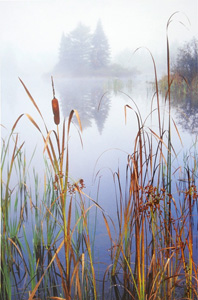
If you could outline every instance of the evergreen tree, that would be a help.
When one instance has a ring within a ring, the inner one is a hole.
[[[80,23],[79,23],[77,27],[70,33],[71,45],[71,54],[72,70],[75,72],[79,72],[84,71],[90,68],[90,60],[91,42],[91,38],[90,29]]]
[[[66,36],[63,34],[61,39],[59,51],[59,62],[56,68],[58,72],[64,75],[81,75],[86,73],[90,75],[95,70],[101,69],[105,70],[109,63],[110,57],[110,53],[108,41],[104,33],[102,26],[101,21],[98,21],[95,32],[91,36],[89,27],[82,25],[84,24],[79,23],[77,27]]]
[[[110,58],[110,50],[109,46],[108,41],[103,30],[102,24],[100,20],[99,20],[96,27],[95,31],[92,37],[92,43],[91,60],[91,64],[93,69],[95,69],[104,68],[108,66]]]
[[[59,57],[58,70],[62,72],[60,73],[67,73],[67,72],[71,71],[72,63],[72,42],[70,36],[65,36],[63,32],[61,39],[59,51]]]

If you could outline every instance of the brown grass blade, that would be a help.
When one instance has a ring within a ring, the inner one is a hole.
[[[12,128],[12,133],[16,127],[16,126],[21,118],[24,114],[21,114],[17,119],[14,124]]]
[[[79,263],[79,259],[75,264],[73,272],[71,278],[71,286],[74,280],[74,278],[76,279],[75,283],[78,291],[78,299],[80,300],[82,299],[82,295],[81,290],[79,277],[78,273],[79,269],[78,270]]]
[[[70,234],[70,230],[71,222],[72,206],[72,197],[71,200],[69,204],[68,217],[67,231],[67,235],[69,238]]]
[[[19,77],[19,79],[23,86],[30,99],[37,110],[43,120],[44,121],[43,117],[35,101],[31,95],[29,91],[21,79]]]
[[[142,125],[142,120],[140,111],[137,104],[136,103],[128,94],[122,91],[119,91],[120,93],[125,95],[126,96],[132,101],[135,106],[137,110],[137,114],[141,122]]]
[[[16,155],[17,144],[18,140],[18,135],[17,133],[16,138],[13,151],[11,162],[11,167],[13,165]]]
[[[56,201],[61,197],[57,197],[54,201],[50,207],[50,209],[49,209],[43,201],[42,202],[46,209],[46,212],[43,218],[42,224],[44,222],[47,214],[48,212],[51,216],[55,221],[55,222],[59,224],[59,225],[61,229],[62,225],[58,220],[52,213],[51,210],[50,210]]]
[[[128,108],[133,110],[133,108],[131,106],[127,105],[125,105],[124,108],[125,122],[126,125],[127,121],[127,116],[126,109]]]
[[[78,111],[74,109],[75,114],[78,121],[79,126],[80,128],[81,133],[82,131],[82,127],[81,122]]]
[[[64,240],[62,240],[62,241],[55,253],[46,269],[45,270],[40,279],[37,283],[34,289],[28,299],[29,300],[33,300],[37,290],[38,290],[38,288],[42,281],[48,269],[49,269],[53,262],[56,258],[56,256],[60,251],[64,244]]]
[[[182,140],[180,135],[179,132],[179,131],[175,122],[173,118],[172,120],[174,125],[177,132],[179,138],[182,146],[183,146]]]
[[[60,166],[60,170],[62,174],[63,170],[63,160],[65,149],[65,120],[64,118],[63,124],[63,128],[62,139],[62,144],[61,155]]]
[[[168,151],[169,151],[169,150],[166,144],[164,143],[163,139],[161,139],[150,127],[149,129],[154,136],[157,137],[158,141],[159,139],[161,143],[165,146]]]
[[[76,111],[75,109],[71,111],[69,116],[68,123],[68,128],[67,133],[69,136],[70,127],[74,112],[75,113],[80,129],[81,133],[82,131],[82,127],[79,115],[77,109]]]
[[[51,133],[54,131],[52,130],[51,129],[48,133],[46,138],[44,142],[44,147],[43,154],[48,146],[49,141]]]
[[[25,114],[32,123],[39,131],[41,133],[42,133],[39,127],[32,117],[30,115],[26,113],[27,114]]]
[[[12,239],[8,237],[8,240],[13,244],[20,256],[24,264],[25,270],[27,274],[28,272],[25,260],[24,259],[23,255],[20,250],[18,246],[16,244]]]
[[[65,297],[69,296],[68,295],[67,287],[65,281],[63,274],[63,270],[59,259],[58,256],[59,255],[56,255],[56,259],[57,263],[60,273],[62,284],[62,286]]]
[[[103,220],[104,218],[106,228],[110,239],[112,242],[111,232],[106,218],[104,214],[105,213],[101,213],[103,214]]]
[[[85,260],[85,256],[83,252],[82,255],[82,259],[81,257],[82,263],[82,284],[83,286],[84,278],[84,272]]]
[[[51,133],[53,132],[55,136],[57,143],[59,156],[60,158],[61,152],[60,154],[59,139],[57,134],[54,130],[50,130],[47,135],[46,139],[44,139],[44,147],[43,154],[47,148],[48,150],[48,143],[50,143],[51,150],[53,147],[54,150],[53,146],[53,145],[50,138]],[[56,162],[57,164],[57,160],[55,154],[55,152],[53,149],[52,154],[53,152],[54,159]]]
[[[46,298],[48,298],[48,299],[61,300],[65,300],[67,299],[59,297],[53,296],[54,297],[51,296]]]

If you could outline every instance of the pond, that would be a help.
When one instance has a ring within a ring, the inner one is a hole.
[[[153,135],[153,148],[157,147],[160,140],[159,125],[159,113],[157,99],[154,95],[153,84],[140,80],[101,78],[75,78],[70,79],[54,78],[55,95],[59,102],[61,114],[61,122],[59,128],[61,137],[63,118],[67,120],[70,113],[73,109],[78,111],[82,126],[82,133],[80,132],[77,117],[73,117],[70,129],[68,145],[69,161],[69,178],[70,186],[83,181],[83,191],[86,195],[85,206],[93,205],[89,212],[88,220],[94,255],[94,262],[97,276],[98,296],[106,283],[105,272],[110,267],[114,253],[119,241],[119,225],[124,222],[121,218],[121,209],[130,193],[126,186],[130,181],[127,175],[129,167],[128,160],[134,152],[137,133],[144,128],[146,139]],[[189,170],[188,174],[192,175],[193,163],[197,163],[198,101],[190,98],[175,100],[171,102],[171,142],[173,146],[171,168],[172,177],[175,182],[171,190],[173,204],[181,208],[187,196],[183,195],[180,199],[187,175],[183,177],[179,170],[189,164]],[[46,165],[43,155],[44,144],[40,133],[27,116],[23,116],[19,121],[15,129],[15,135],[19,132],[19,145],[25,141],[22,151],[26,156],[26,165],[31,161],[26,181],[26,190],[31,197],[34,209],[38,208],[43,212],[32,216],[32,208],[28,197],[27,210],[24,217],[25,230],[30,249],[34,254],[34,248],[31,244],[39,215],[42,220],[44,239],[47,239],[45,230],[47,225],[43,221],[47,211],[43,204],[43,199]],[[39,114],[20,82],[17,78],[6,79],[2,84],[2,118],[1,122],[6,128],[1,129],[3,139],[8,136],[15,121],[23,113],[28,113],[35,121],[46,137],[45,127]],[[29,77],[22,79],[40,109],[49,130],[57,130],[56,126],[53,121],[51,102],[53,95],[50,77],[33,78]],[[159,95],[161,120],[164,141],[162,145],[166,152],[161,160],[165,170],[166,166],[168,139],[168,100],[165,104],[163,97]],[[19,286],[19,291],[14,286],[14,276],[11,283],[13,295],[12,299],[21,299],[19,295],[25,286],[27,291],[33,289],[32,281],[25,281],[15,269],[16,276]],[[196,214],[192,221],[194,261],[197,262],[197,226],[196,205],[194,205],[192,215]],[[23,249],[26,254],[24,258],[28,266],[28,249],[23,230],[21,226],[19,234]],[[21,209],[10,206],[11,218],[18,220]],[[38,268],[39,260],[48,252],[46,247],[41,254],[35,254],[35,264]],[[10,188],[14,189],[17,184],[18,176],[13,174],[10,184]],[[113,285],[117,286],[121,285],[112,283],[105,289],[106,297],[113,297],[110,291]],[[48,280],[50,284],[61,285],[61,275],[58,279]],[[131,247],[131,258],[136,259],[135,253],[137,249],[135,243]],[[72,229],[77,219],[75,209],[72,216]],[[131,232],[131,237],[137,236],[137,227],[132,227]],[[58,287],[53,296],[61,296],[61,287]],[[43,288],[38,297],[45,294],[45,283],[41,283]],[[47,264],[45,260],[40,271],[40,277]],[[181,217],[180,222],[184,221],[177,211],[173,213],[174,217]],[[50,178],[50,159],[46,158]],[[59,234],[60,228],[55,226],[54,233]],[[118,299],[121,291],[113,291]],[[64,259],[64,251],[60,255],[61,263]],[[153,180],[152,186],[157,186],[157,179]],[[180,239],[183,232],[180,228],[178,235]],[[142,117],[144,127],[138,124]],[[144,172],[148,166],[146,162],[143,166]],[[60,267],[57,262],[55,274]],[[188,232],[187,223],[183,231]],[[113,240],[109,239],[109,229]],[[181,270],[186,266],[180,264]],[[47,151],[45,150],[44,156],[47,157]],[[148,213],[145,222],[150,217]],[[148,241],[153,236],[149,234]],[[6,169],[3,174],[6,176]],[[23,295],[25,299],[26,291]]]

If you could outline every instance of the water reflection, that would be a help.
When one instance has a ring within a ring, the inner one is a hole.
[[[68,79],[60,80],[60,79],[56,81],[56,88],[60,95],[62,112],[64,117],[67,117],[72,109],[76,109],[79,113],[83,129],[85,129],[92,126],[93,120],[96,124],[99,132],[101,135],[105,125],[105,122],[109,114],[111,103],[112,96],[117,94],[119,90],[127,89],[128,92],[131,92],[132,88],[132,80],[125,82],[119,79],[110,80],[99,78],[101,79],[96,79],[90,78],[84,79],[80,79]]]
[[[95,121],[99,132],[102,133],[104,125],[109,113],[110,107],[111,94],[107,92],[108,90],[104,80],[78,79],[72,80],[71,78],[66,80],[60,80],[56,82],[56,87],[60,95],[62,112],[64,117],[67,117],[72,109],[76,109],[79,113],[83,129],[87,128],[92,126],[92,122]],[[103,104],[99,111],[98,106],[102,98]]]
[[[77,109],[80,115],[83,128],[90,129],[95,121],[100,137],[94,132],[95,137],[94,142],[91,134],[91,130],[87,130],[89,143],[85,143],[82,153],[75,145],[75,140],[70,142],[71,147],[70,158],[71,166],[70,170],[72,177],[86,179],[86,186],[90,187],[89,195],[98,200],[99,204],[117,223],[117,210],[115,192],[115,188],[112,184],[111,175],[105,173],[108,167],[117,172],[118,158],[119,156],[119,175],[123,183],[123,195],[127,195],[125,189],[126,153],[118,152],[112,149],[124,149],[130,154],[134,147],[132,135],[138,132],[135,130],[137,121],[132,114],[128,116],[126,127],[124,121],[124,95],[118,92],[122,90],[133,96],[142,114],[148,114],[150,105],[149,98],[141,94],[142,90],[138,90],[137,97],[130,81],[125,82],[118,79],[109,81],[103,80],[86,79],[64,80],[55,80],[55,86],[58,96],[64,117],[67,117],[72,109]],[[43,211],[36,209],[40,202],[35,204],[34,211],[35,219],[33,231],[28,232],[29,244],[31,245],[34,236],[34,249],[32,245],[31,251],[34,253],[34,260],[32,264],[35,270],[34,277],[35,281],[39,281],[52,259],[57,249],[55,248],[59,243],[53,247],[53,242],[59,229],[58,225],[58,208],[54,206],[54,212],[51,207],[51,204],[57,197],[49,185],[49,195],[44,197],[50,201],[44,206],[43,200],[41,204]],[[97,266],[100,281],[106,271],[106,267],[112,263],[109,250],[112,249],[106,231],[104,220],[92,210],[89,216],[90,228],[95,228],[95,223],[97,220],[96,237],[94,243]],[[26,246],[25,250],[17,244],[18,248],[22,254],[20,256],[13,243],[11,244],[12,254],[15,259],[12,271],[16,285],[14,288],[19,296],[15,299],[22,299],[20,292],[24,290],[24,293],[31,288],[31,282],[26,279],[30,268],[22,257],[28,261],[28,255],[27,248],[23,239],[22,243]],[[195,99],[191,98],[184,99],[178,98],[172,105],[180,124],[190,135],[193,130],[197,130],[198,126],[198,104]],[[46,295],[59,298],[61,289],[59,287],[61,280],[57,264],[58,260],[53,262],[46,274],[38,289],[38,297],[43,300]],[[104,292],[109,291],[109,281],[113,282],[112,299],[127,299],[126,289],[120,288],[123,284],[121,275],[118,276],[106,279]],[[97,163],[96,173],[100,175],[99,184],[100,190],[99,197],[97,194],[97,184],[92,188],[90,184],[92,176],[92,164],[94,165],[101,153],[105,153]],[[26,208],[21,200],[18,215],[23,215],[23,220],[26,226],[31,218],[31,210]],[[76,249],[80,249],[80,245],[82,235],[79,234],[79,240],[76,240]],[[45,115],[52,116],[46,112],[49,103],[41,102],[45,109]],[[27,198],[25,191],[20,190],[22,200]],[[130,236],[133,241],[133,247],[135,247],[135,236]],[[43,234],[48,243],[44,243],[41,238]],[[50,215],[47,209],[48,214],[44,213],[46,208],[50,208]],[[185,190],[184,181],[180,190]],[[135,253],[135,249],[131,248],[131,253]],[[111,147],[110,152],[103,152]],[[97,108],[102,100],[99,111]],[[47,96],[41,98],[52,99]],[[126,102],[131,104],[127,97]],[[32,143],[34,134],[31,134]],[[33,203],[35,201],[33,192]],[[51,213],[54,217],[50,219]],[[148,276],[152,275],[152,270]],[[100,260],[103,264],[99,264]],[[129,289],[128,285],[125,286]]]
[[[189,94],[183,97],[175,96],[172,105],[175,109],[175,112],[177,120],[177,124],[179,124],[182,128],[182,129],[190,134],[193,133],[198,133],[198,95],[193,95]]]

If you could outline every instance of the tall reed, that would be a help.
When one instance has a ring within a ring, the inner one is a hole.
[[[30,202],[35,211],[35,227],[33,241],[35,249],[32,255],[29,243],[24,226],[23,233],[28,254],[29,268],[28,267],[31,285],[31,291],[29,294],[29,300],[34,298],[40,285],[46,277],[49,270],[56,261],[58,271],[59,269],[62,286],[62,290],[65,298],[70,299],[76,297],[83,299],[89,297],[93,294],[93,298],[97,299],[96,281],[92,255],[91,242],[88,225],[87,215],[92,206],[97,205],[93,202],[91,206],[87,207],[84,200],[86,196],[83,191],[84,185],[83,180],[77,183],[69,184],[69,141],[70,127],[75,113],[79,127],[79,132],[82,132],[80,117],[76,110],[71,110],[67,125],[64,119],[62,123],[62,137],[60,133],[60,120],[59,103],[55,96],[54,82],[52,77],[52,85],[53,93],[52,108],[56,130],[48,130],[47,126],[39,108],[21,78],[20,81],[43,122],[46,133],[45,135],[35,120],[28,114],[21,114],[17,119],[13,126],[11,136],[12,136],[17,125],[21,118],[25,115],[41,134],[44,144],[44,154],[46,151],[53,171],[53,197],[47,204],[46,198],[50,190],[46,194],[47,183],[44,184],[44,204],[46,209],[47,227],[48,232],[47,241],[44,241],[43,230],[43,225],[44,219],[40,218],[40,213],[43,209],[39,200],[36,181],[38,182],[37,176],[35,176],[35,188],[34,205],[31,198]],[[22,144],[18,150],[17,145],[18,136],[17,136],[13,152],[10,168],[8,173],[8,177],[5,194],[5,205],[3,202],[3,242],[7,241],[6,233],[8,233],[6,226],[9,217],[7,212],[9,199],[9,182],[15,158],[24,144]],[[37,271],[37,281],[35,275],[39,260],[43,257],[38,257],[38,252],[42,249],[41,247],[46,245],[49,253],[56,244],[57,246],[58,238],[63,232],[63,239],[58,247],[54,252],[46,268],[43,267],[46,258],[44,257],[41,265],[42,271],[39,277]],[[78,195],[79,201],[80,213],[73,227],[72,223],[73,199],[75,195]],[[57,224],[60,224],[60,229],[57,233],[56,237],[52,239],[53,232]],[[64,248],[65,263],[61,262],[59,256],[62,251]],[[5,260],[6,255],[11,256],[7,250],[2,255],[2,260]],[[11,299],[10,284],[7,288],[7,293],[9,293],[9,299]],[[80,238],[81,248],[77,247],[76,242]],[[74,239],[74,231],[77,231],[77,240]],[[1,271],[6,275],[9,273],[7,269]],[[8,145],[4,152],[8,151]],[[59,215],[56,218],[57,210]],[[54,226],[51,220],[54,219]],[[7,284],[11,281],[6,280]],[[55,206],[58,209],[54,210]],[[3,158],[3,165],[5,159]]]
[[[24,143],[20,144],[18,134],[14,135],[11,133],[7,140],[2,140],[1,157],[1,273],[0,294],[2,299],[11,299],[13,293],[18,293],[18,288],[16,285],[16,291],[12,286],[12,282],[22,278],[27,275],[28,269],[24,258],[23,247],[19,237],[19,233],[26,217],[27,201],[27,196],[25,184],[26,184],[26,175],[27,175],[25,154],[23,157],[21,151],[23,147]],[[20,265],[23,264],[23,271],[20,271]],[[14,217],[10,218],[11,211],[13,216]]]
[[[76,109],[70,112],[68,122],[64,119],[62,124],[59,109],[59,102],[55,96],[54,82],[52,77],[52,86],[53,94],[52,107],[55,129],[49,130],[39,108],[22,80],[20,81],[44,125],[44,133],[30,114],[21,114],[16,121],[7,142],[3,141],[1,157],[1,222],[2,226],[1,249],[1,298],[11,300],[15,295],[17,299],[41,299],[46,296],[50,299],[99,299],[94,261],[94,250],[89,225],[89,211],[94,207],[101,210],[111,246],[110,256],[111,262],[104,274],[102,299],[107,298],[107,283],[110,287],[109,299],[177,299],[178,286],[182,286],[182,297],[186,299],[198,299],[198,269],[194,259],[193,236],[193,213],[198,199],[197,188],[197,153],[186,158],[184,168],[178,166],[174,169],[173,161],[177,156],[174,149],[171,134],[174,129],[177,133],[178,139],[182,142],[176,124],[171,115],[171,87],[175,79],[171,75],[168,30],[175,14],[168,19],[166,31],[167,51],[167,88],[165,99],[161,101],[155,60],[151,52],[146,48],[152,60],[154,71],[154,92],[151,102],[151,110],[144,120],[136,103],[129,95],[120,91],[131,103],[124,106],[125,121],[129,118],[128,113],[130,109],[135,116],[138,126],[133,148],[127,156],[124,181],[119,170],[113,174],[116,193],[117,220],[113,221],[98,204],[84,193],[84,180],[72,181],[69,175],[69,136],[74,114],[77,119],[80,137],[82,132],[80,117]],[[43,194],[39,190],[39,176],[33,172],[34,184],[33,193],[27,183],[26,157],[22,153],[24,143],[19,144],[19,136],[14,134],[18,123],[25,115],[40,134],[43,140],[45,167]],[[28,236],[28,229],[25,225],[29,205],[32,216],[32,237]],[[18,185],[14,188],[10,180],[17,174]],[[152,125],[156,113],[158,128],[154,131]],[[15,218],[11,219],[12,206],[15,210]],[[17,288],[12,288],[15,281]]]
[[[113,239],[109,221],[103,216],[112,246],[112,265],[105,274],[104,281],[111,268],[110,276],[113,280],[116,299],[155,299],[172,299],[177,292],[177,285],[185,274],[186,289],[182,290],[184,297],[185,295],[190,299],[197,299],[197,268],[193,259],[192,211],[197,199],[197,194],[188,167],[185,189],[184,207],[181,211],[176,204],[182,196],[183,192],[178,192],[176,200],[172,192],[173,184],[172,176],[173,172],[172,157],[176,156],[171,138],[172,124],[179,138],[182,143],[175,121],[171,118],[171,86],[172,82],[170,67],[170,55],[168,31],[176,11],[168,20],[166,29],[167,39],[167,84],[168,88],[163,105],[168,106],[168,126],[165,128],[167,112],[161,109],[157,72],[154,58],[148,49],[153,63],[155,80],[151,111],[144,121],[134,100],[126,94],[132,104],[125,106],[125,119],[129,108],[133,111],[137,120],[138,130],[135,140],[132,154],[128,155],[126,171],[125,187],[123,186],[119,171],[114,174],[115,184],[118,188],[119,194],[117,205],[117,221],[119,229],[117,237]],[[156,111],[158,116],[158,131],[152,131],[152,119]],[[180,167],[174,172],[174,176],[179,173]],[[152,106],[156,99],[156,109]],[[151,125],[147,125],[150,116]],[[189,257],[185,257],[187,252]]]

